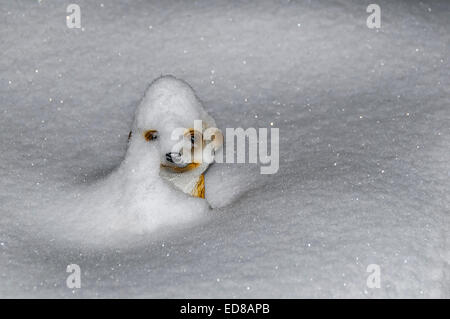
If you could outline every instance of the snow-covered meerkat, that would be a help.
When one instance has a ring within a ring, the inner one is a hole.
[[[135,113],[135,118],[129,136],[130,147],[138,138],[140,142],[146,141],[142,147],[147,147],[145,143],[157,145],[160,159],[160,177],[171,183],[178,189],[195,197],[205,198],[205,192],[204,173],[212,161],[215,151],[222,147],[223,138],[213,118],[205,111],[201,102],[189,84],[172,76],[162,76],[151,83]]]

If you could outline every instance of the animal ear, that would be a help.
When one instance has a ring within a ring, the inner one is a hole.
[[[157,130],[155,130],[151,129],[153,130],[148,130],[144,132],[144,137],[146,141],[149,141],[154,140],[158,137]]]
[[[205,140],[210,140],[214,150],[215,151],[219,150],[222,147],[223,143],[223,135],[219,129],[214,127],[210,127],[205,130],[203,134]]]

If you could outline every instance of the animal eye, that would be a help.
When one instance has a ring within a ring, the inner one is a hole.
[[[191,144],[193,145],[195,141],[195,135],[193,134],[192,133],[190,138],[191,140]]]
[[[148,130],[144,133],[144,137],[146,141],[149,141],[157,139],[158,135],[158,132],[155,130]]]

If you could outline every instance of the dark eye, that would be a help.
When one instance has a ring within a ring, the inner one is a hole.
[[[157,139],[158,135],[158,132],[155,130],[149,130],[144,133],[144,137],[146,141],[149,141]]]
[[[194,145],[195,139],[195,138],[194,134],[191,134],[191,144]]]

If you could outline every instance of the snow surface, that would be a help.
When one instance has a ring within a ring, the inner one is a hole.
[[[83,29],[67,29],[65,8],[73,1],[0,1],[0,113],[0,203],[0,297],[228,297],[450,297],[449,238],[450,186],[449,1],[380,1],[382,22],[379,31],[366,28],[366,1],[259,1],[255,2],[195,1],[76,1],[81,7]],[[127,215],[137,203],[132,201],[108,214],[119,190],[104,191],[125,156],[128,135],[136,108],[150,82],[161,74],[172,74],[190,83],[219,127],[278,127],[280,131],[280,169],[276,175],[261,175],[256,164],[213,164],[206,174],[206,195],[214,208],[195,224],[181,224],[158,231],[129,232],[119,219],[122,213],[131,231],[140,227]],[[66,288],[66,265],[73,263],[82,267],[81,289]],[[381,266],[381,289],[371,289],[366,286],[368,264]],[[110,218],[120,223],[107,242],[95,229]],[[75,233],[84,241],[68,236]]]

